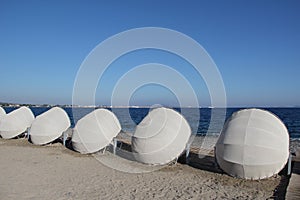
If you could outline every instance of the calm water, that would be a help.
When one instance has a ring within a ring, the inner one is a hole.
[[[185,117],[189,123],[191,127],[194,134],[203,135],[209,134],[214,135],[218,134],[222,128],[223,125],[222,120],[224,117],[224,113],[226,119],[234,112],[242,108],[234,108],[220,109],[200,108],[202,109],[188,108],[183,109],[177,108],[173,108],[182,113]],[[123,130],[127,132],[133,132],[136,126],[147,114],[149,112],[149,108],[132,108],[128,109],[124,108],[116,108],[112,109],[109,109],[113,111],[120,121]],[[288,129],[291,138],[300,139],[300,108],[265,108],[263,109],[268,110],[275,114],[284,122]],[[68,114],[71,120],[72,126],[81,118],[95,109],[91,108],[64,108]],[[36,116],[50,109],[46,107],[33,107],[31,109]],[[10,112],[16,108],[9,107],[5,107],[6,113]],[[211,115],[213,112],[215,117],[216,116],[215,120],[211,122]]]

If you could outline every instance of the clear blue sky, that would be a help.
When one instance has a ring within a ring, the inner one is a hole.
[[[29,1],[0,0],[0,102],[67,104],[72,103],[72,91],[76,74],[81,64],[90,51],[103,40],[115,34],[129,29],[141,27],[162,27],[179,31],[189,36],[201,44],[210,55],[218,67],[224,81],[229,106],[287,106],[300,105],[300,1],[295,0],[223,1],[85,1]],[[200,101],[202,106],[210,105],[210,100],[204,81],[194,77],[192,69],[185,62],[173,55],[153,50],[133,52],[114,62],[99,84],[96,96],[96,104],[110,104],[111,91],[118,79],[128,70],[143,63],[156,62],[172,66],[183,74],[191,83]],[[167,89],[156,85],[148,85],[138,90],[132,95],[131,104],[150,105],[157,103],[169,105],[177,105],[176,97]]]

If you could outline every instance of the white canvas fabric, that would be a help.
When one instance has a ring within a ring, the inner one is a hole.
[[[26,131],[28,127],[30,127],[33,120],[34,120],[34,116],[31,110],[27,107],[23,106],[9,113],[2,118],[0,122],[0,133],[2,137],[3,138],[8,139],[13,138],[21,134]]]
[[[135,132],[132,138],[132,150],[137,161],[148,164],[159,165],[166,164],[178,157],[183,152],[190,137],[191,133],[191,129],[188,123],[183,116],[179,113],[171,109],[161,107],[163,108],[157,108],[149,112],[149,113],[139,124],[136,128]]]
[[[289,135],[287,129],[281,120],[270,112],[259,109],[246,109],[234,113],[227,121],[224,126],[216,145],[216,159],[220,167],[227,173],[232,176],[247,179],[261,179],[273,176],[273,175],[278,173],[286,165],[289,155]]]
[[[5,110],[1,107],[0,108],[0,121],[1,119],[1,118],[5,116],[6,114]]]
[[[38,116],[36,118],[33,122],[31,127],[30,130],[30,136],[32,143],[40,145],[46,144],[51,142],[55,140],[61,136],[63,132],[67,130],[70,126],[71,125],[70,120],[67,114],[63,109],[58,107],[54,107]]]
[[[117,136],[121,129],[121,126],[116,116],[110,111],[106,109],[98,109],[88,114],[78,121],[73,131],[72,140],[72,145],[75,150],[83,154],[96,152],[102,149],[108,145],[112,142],[113,138]]]

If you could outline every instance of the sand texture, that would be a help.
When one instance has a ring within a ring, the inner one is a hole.
[[[13,199],[265,199],[272,198],[282,178],[279,175],[268,179],[257,181],[244,180],[233,178],[214,169],[213,165],[206,159],[208,163],[198,164],[194,164],[199,161],[192,161],[192,166],[178,163],[149,173],[127,173],[112,169],[104,165],[91,155],[82,155],[66,148],[59,143],[45,146],[35,146],[24,139],[20,139],[8,140],[0,139],[0,200]],[[119,166],[123,166],[120,159],[106,151],[101,157],[109,159],[114,159],[114,162],[120,162]]]

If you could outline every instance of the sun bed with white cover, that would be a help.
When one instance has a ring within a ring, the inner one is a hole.
[[[106,109],[97,109],[90,113],[85,116],[79,120],[74,128],[72,138],[72,145],[75,150],[83,154],[96,152],[106,147],[112,142],[113,138],[117,136],[121,129],[121,126],[116,116],[110,111]]]
[[[13,138],[25,132],[31,125],[33,120],[34,120],[34,116],[31,110],[27,107],[23,106],[7,114],[1,119],[0,124],[0,133],[2,137],[3,138],[8,139]]]
[[[49,143],[59,138],[70,126],[71,125],[70,120],[66,112],[62,108],[56,107],[54,107],[49,110],[43,113],[36,117],[36,119],[34,120],[30,129],[30,136],[32,143],[39,145],[41,145]]]
[[[216,145],[216,151],[215,153],[217,162],[221,168],[227,173],[232,176],[247,179],[261,179],[273,176],[282,170],[286,164],[289,157],[289,135],[287,129],[283,123],[278,117],[267,111],[259,109],[246,109],[234,113],[227,121],[224,126]]]
[[[166,164],[170,162],[179,157],[184,150],[189,140],[191,133],[191,129],[188,123],[184,117],[179,113],[171,109],[162,107],[151,110],[147,116],[142,120],[136,128],[135,132],[132,138],[132,150],[134,154],[135,159],[140,162],[147,164],[160,165]]]

